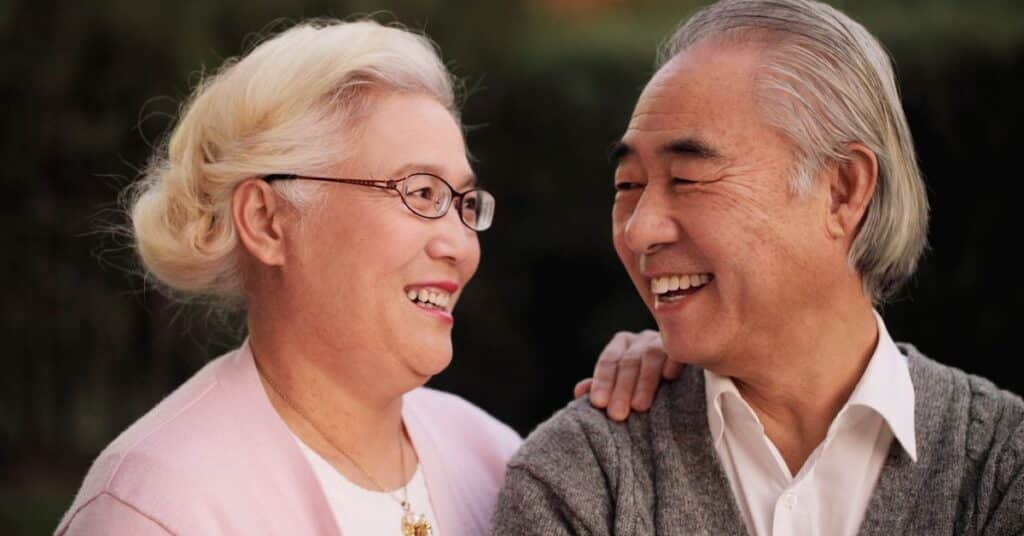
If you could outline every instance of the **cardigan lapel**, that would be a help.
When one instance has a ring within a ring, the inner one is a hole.
[[[469,520],[477,521],[472,514],[459,507],[468,503],[458,497],[454,479],[458,477],[458,469],[446,467],[444,453],[433,437],[428,423],[413,404],[406,399],[403,403],[403,420],[420,462],[420,466],[436,518],[439,525],[438,530],[441,534],[456,536],[467,534],[482,534],[486,530],[485,526],[470,527],[462,526]]]
[[[287,427],[272,406],[260,381],[248,340],[227,359],[218,371],[218,382],[236,404],[233,412],[239,420],[233,424],[248,434],[237,446],[237,455],[247,457],[252,471],[250,485],[259,487],[259,504],[268,507],[246,513],[251,517],[266,517],[268,522],[267,530],[273,532],[285,528],[292,534],[311,533],[326,535],[339,535],[340,531],[318,480]]]
[[[944,445],[957,444],[966,438],[944,436],[950,432],[941,425],[948,416],[944,415],[945,405],[934,403],[951,398],[946,383],[930,376],[932,371],[926,369],[923,362],[925,358],[909,345],[900,345],[901,352],[906,354],[911,378],[915,391],[915,411],[914,424],[917,441],[917,462],[912,460],[898,441],[893,439],[888,455],[869,503],[859,530],[860,535],[883,534],[901,534],[919,531],[919,527],[908,526],[922,497],[936,497],[944,493],[955,493],[959,490],[939,490],[926,488],[930,475],[938,470],[947,470],[940,461]],[[928,533],[933,534],[953,533],[956,527],[944,526],[945,521],[933,520],[937,523]]]
[[[657,468],[655,472],[660,481],[667,478],[668,482],[658,484],[658,501],[681,506],[675,509],[658,508],[658,512],[665,517],[656,524],[671,534],[743,535],[747,533],[743,519],[732,492],[728,479],[714,449],[707,418],[703,369],[692,366],[686,368],[683,375],[677,381],[662,385],[662,389],[671,389],[668,420],[674,440],[669,439],[668,444],[660,444],[656,436],[655,444],[656,459],[666,457],[674,462],[663,468]],[[653,423],[667,421],[652,414]]]

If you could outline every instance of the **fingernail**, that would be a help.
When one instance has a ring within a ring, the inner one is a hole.
[[[650,398],[647,392],[637,392],[631,401],[631,406],[634,408],[643,407]]]

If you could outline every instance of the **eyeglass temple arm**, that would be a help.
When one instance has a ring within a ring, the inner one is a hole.
[[[288,174],[272,174],[261,177],[266,182],[271,182],[279,180],[290,180],[299,179],[359,185],[372,187],[391,190],[397,190],[397,183],[400,181],[392,180],[388,180],[382,181],[378,180],[356,179],[330,178],[307,176]]]

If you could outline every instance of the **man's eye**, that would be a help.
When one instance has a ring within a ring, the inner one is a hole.
[[[673,183],[683,185],[697,184],[700,181],[696,181],[692,180],[683,178],[674,177],[673,179]]]
[[[615,184],[615,190],[620,192],[633,190],[642,187],[642,184],[638,183],[626,182],[619,182]]]

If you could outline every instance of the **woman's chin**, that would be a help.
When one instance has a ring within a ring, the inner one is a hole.
[[[425,377],[425,380],[442,372],[449,366],[452,360],[452,352],[450,344],[447,349],[437,349],[432,351],[426,349],[422,350],[415,356],[415,360],[409,363],[414,371],[419,375]]]

